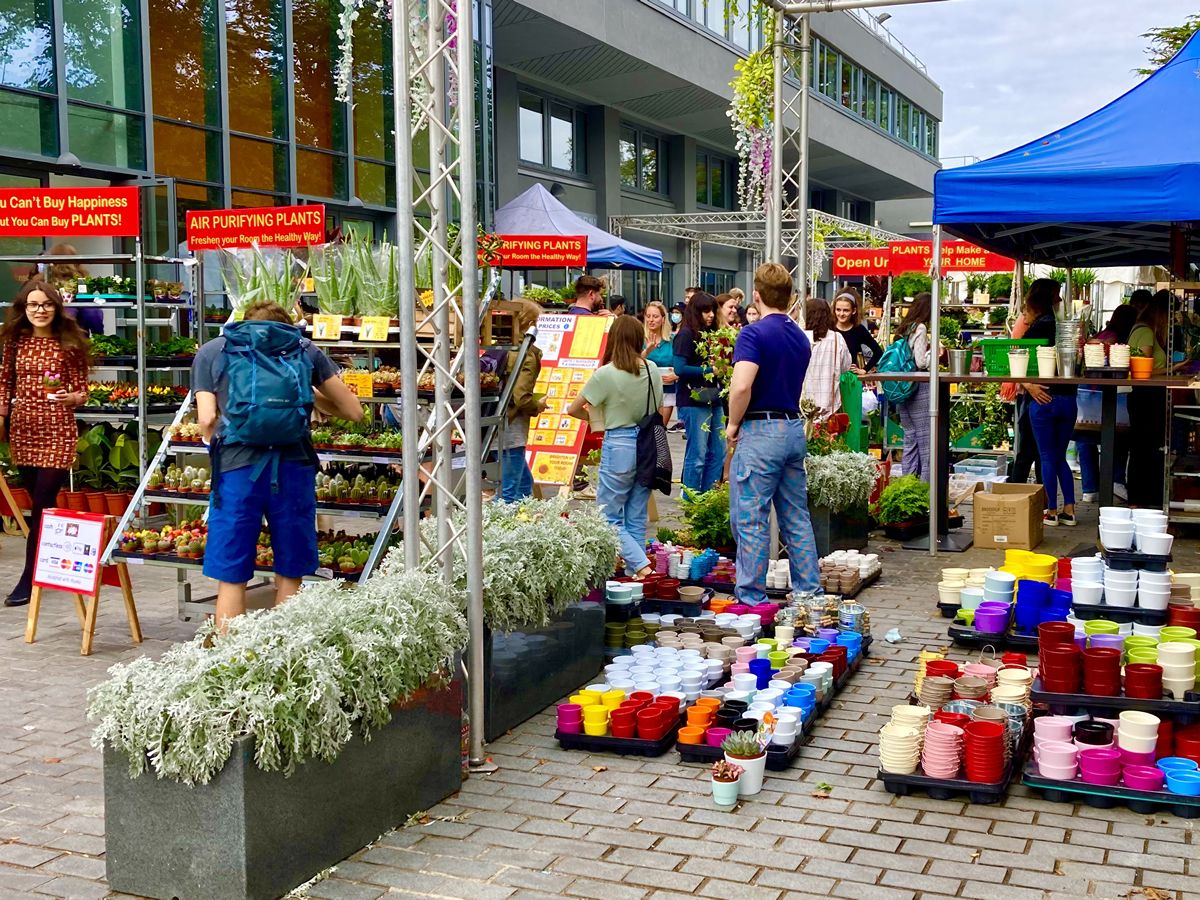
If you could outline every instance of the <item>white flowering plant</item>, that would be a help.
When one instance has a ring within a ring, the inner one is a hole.
[[[865,509],[878,476],[877,463],[869,454],[837,450],[822,455],[807,455],[805,462],[809,502],[811,507],[825,507],[833,514],[855,509]]]
[[[613,575],[618,551],[617,533],[594,504],[571,507],[565,497],[542,501],[531,499],[512,504],[486,504],[483,513],[483,598],[486,625],[496,632],[545,626],[553,617]],[[397,547],[387,556],[380,571],[389,572],[404,568],[403,547]],[[465,591],[467,574],[465,559],[456,554],[454,576],[455,586]],[[423,523],[425,549],[437,539],[433,520]]]
[[[127,756],[132,777],[150,768],[159,776],[192,785],[206,783],[224,767],[238,738],[252,735],[257,766],[290,774],[298,764],[313,759],[332,761],[357,732],[365,738],[391,720],[391,707],[450,669],[453,658],[466,644],[468,635],[460,590],[427,573],[395,570],[375,575],[354,589],[335,583],[306,583],[291,601],[276,609],[252,612],[231,620],[225,635],[205,626],[193,641],[173,646],[159,661],[144,657],[109,669],[110,678],[90,691],[88,717],[97,723],[91,742],[96,746],[110,745]]]

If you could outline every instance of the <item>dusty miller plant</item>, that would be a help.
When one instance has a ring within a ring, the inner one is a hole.
[[[857,508],[865,508],[878,476],[876,462],[873,457],[861,453],[841,451],[834,451],[824,455],[808,455],[805,464],[810,505],[814,507],[827,507],[831,513],[838,513]]]
[[[231,621],[225,636],[203,628],[193,641],[172,647],[159,661],[142,658],[110,668],[110,678],[90,691],[89,718],[98,723],[91,740],[97,748],[108,743],[128,757],[131,777],[151,768],[157,775],[191,785],[207,783],[225,764],[238,737],[253,735],[255,762],[261,769],[291,773],[298,764],[314,758],[331,761],[357,732],[365,737],[391,720],[391,705],[407,697],[443,669],[468,640],[462,597],[431,574],[392,570],[347,591],[332,583],[306,584],[290,602],[276,609],[252,612]]]
[[[617,535],[594,504],[571,508],[564,497],[545,501],[529,500],[512,504],[486,504],[483,513],[483,596],[486,625],[493,630],[502,631],[545,626],[550,619],[612,575],[618,550]],[[403,547],[395,548],[383,562],[384,573],[404,568]],[[467,573],[464,559],[457,553],[454,572],[455,586],[465,591]],[[428,546],[436,545],[435,525],[432,520],[423,524],[426,557]]]

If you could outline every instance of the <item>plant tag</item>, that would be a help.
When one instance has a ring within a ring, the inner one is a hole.
[[[342,323],[342,318],[338,316],[322,314],[316,314],[314,318],[313,332],[315,340],[330,341],[337,341],[341,339]]]
[[[342,372],[342,379],[358,398],[371,398],[373,395],[373,381],[370,372]]]
[[[387,340],[390,322],[389,318],[385,316],[363,317],[358,339],[365,342],[374,341],[381,342]]]

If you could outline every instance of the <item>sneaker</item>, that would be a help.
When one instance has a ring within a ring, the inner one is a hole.
[[[1049,527],[1056,527],[1059,523],[1059,515],[1055,512],[1045,512],[1043,516],[1043,525]]]
[[[1115,483],[1113,486],[1113,492],[1115,497],[1126,502],[1128,500],[1128,496],[1125,484]]]
[[[683,423],[677,421],[667,428],[667,431],[671,433],[680,433],[685,431],[685,427]]]
[[[1069,514],[1064,512],[1058,514],[1057,523],[1064,526],[1075,526],[1078,524],[1076,516],[1073,514]]]
[[[1094,502],[1098,501],[1099,497],[1098,492],[1082,492],[1081,498],[1083,502]]]

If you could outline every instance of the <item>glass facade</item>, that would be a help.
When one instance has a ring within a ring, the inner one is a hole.
[[[519,96],[519,152],[521,161],[536,166],[582,175],[587,174],[586,153],[586,127],[584,113],[566,102],[523,88]]]
[[[733,184],[736,179],[737,164],[728,158],[703,150],[698,150],[696,158],[696,197],[698,205],[720,209],[733,209]]]
[[[732,0],[729,4],[737,13],[726,17],[727,0],[657,0],[659,2],[744,51],[751,52],[760,49],[763,45],[761,22],[751,16],[755,0]]]
[[[623,187],[659,194],[668,194],[667,172],[668,164],[666,140],[631,126],[621,126],[619,136],[618,145],[620,177]]]
[[[937,159],[939,123],[935,118],[821,39],[814,36],[812,84],[816,92],[921,153]]]

